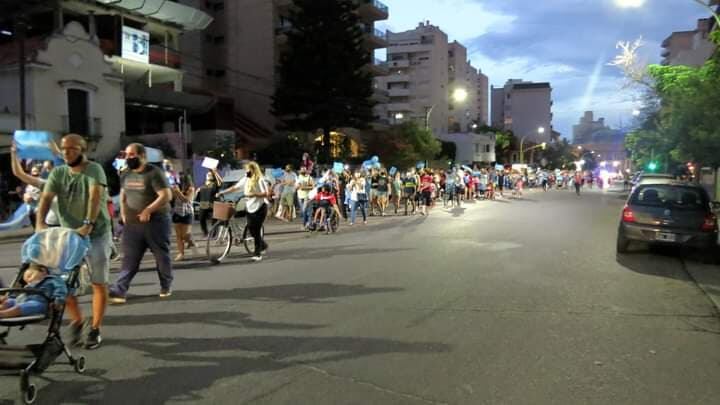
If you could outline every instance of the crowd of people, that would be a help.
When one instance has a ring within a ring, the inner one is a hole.
[[[197,215],[203,236],[207,237],[212,224],[214,203],[231,193],[242,195],[249,230],[255,241],[252,260],[261,261],[269,248],[261,232],[264,221],[271,217],[288,222],[300,219],[300,228],[307,231],[320,230],[330,231],[330,223],[344,221],[350,226],[368,223],[368,216],[403,215],[430,215],[433,208],[440,205],[452,208],[471,200],[505,198],[507,193],[512,197],[521,197],[526,186],[541,186],[545,189],[574,185],[579,188],[586,181],[579,172],[574,175],[540,171],[529,177],[527,171],[501,167],[478,167],[456,166],[444,169],[419,166],[402,171],[375,162],[352,168],[348,165],[320,168],[305,153],[296,171],[291,163],[270,177],[254,160],[246,162],[240,180],[229,185],[215,168],[208,170],[203,183],[197,187],[189,173],[177,173],[169,160],[160,165],[149,164],[145,147],[135,142],[124,149],[124,166],[119,168],[120,190],[116,204],[112,203],[108,187],[108,177],[101,166],[87,158],[87,145],[82,136],[71,134],[63,137],[57,152],[65,164],[54,167],[50,161],[28,167],[16,156],[16,148],[12,147],[12,172],[25,185],[22,198],[32,209],[32,222],[37,231],[55,225],[72,228],[90,240],[86,271],[92,298],[92,315],[89,321],[85,320],[75,297],[67,299],[72,344],[81,344],[90,349],[99,347],[102,342],[100,330],[108,303],[123,304],[146,251],[150,250],[155,260],[160,285],[159,298],[172,296],[173,262],[185,260],[186,250],[196,248],[191,229]],[[115,242],[119,242],[122,260],[117,281],[110,283],[110,263],[117,254]],[[171,229],[175,230],[176,256],[171,260]]]

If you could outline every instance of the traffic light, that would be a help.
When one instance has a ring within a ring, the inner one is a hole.
[[[656,162],[649,162],[647,166],[648,170],[653,171],[655,171],[656,170],[658,166]]]

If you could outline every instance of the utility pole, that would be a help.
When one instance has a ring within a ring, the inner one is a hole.
[[[16,40],[18,44],[19,72],[19,92],[20,106],[19,110],[20,114],[20,130],[26,130],[26,88],[25,81],[26,83],[25,72],[25,40],[27,25],[24,19],[24,16],[19,16],[16,23]]]

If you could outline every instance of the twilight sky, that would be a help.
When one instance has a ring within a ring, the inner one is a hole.
[[[624,81],[618,69],[607,65],[618,52],[614,47],[618,41],[633,41],[642,35],[645,45],[640,53],[651,63],[659,63],[661,50],[660,44],[672,31],[695,30],[697,19],[710,16],[707,11],[691,0],[646,0],[642,8],[619,8],[612,0],[382,0],[390,9],[390,19],[377,23],[378,27],[396,32],[414,29],[420,21],[428,20],[448,34],[450,41],[457,40],[468,48],[469,59],[488,76],[491,85],[501,86],[510,78],[550,82],[553,89],[553,127],[567,138],[572,138],[572,128],[585,110],[594,110],[597,117],[605,117],[608,124],[615,127],[630,120],[632,110],[640,105],[638,97],[630,91],[622,88]]]

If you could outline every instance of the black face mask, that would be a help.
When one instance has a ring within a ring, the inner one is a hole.
[[[246,173],[246,177],[251,178],[252,176],[252,172],[248,171]]]
[[[66,163],[71,167],[75,167],[83,163],[84,159],[84,155],[80,155],[75,161]]]
[[[141,165],[140,159],[137,157],[130,157],[132,158],[127,158],[126,161],[128,168],[132,170],[138,169]]]

